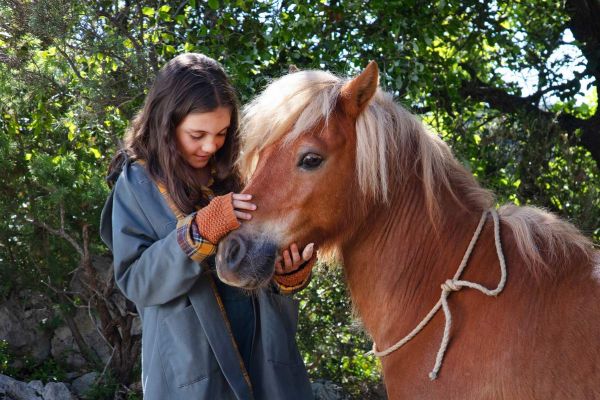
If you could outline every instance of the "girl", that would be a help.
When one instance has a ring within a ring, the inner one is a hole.
[[[126,135],[124,147],[111,162],[108,181],[115,183],[101,216],[101,237],[113,252],[116,283],[126,296],[135,303],[142,320],[142,383],[145,399],[275,399],[305,399],[313,398],[306,370],[296,347],[295,337],[298,310],[296,301],[280,294],[288,294],[305,287],[310,278],[310,266],[305,265],[312,257],[312,245],[307,246],[301,255],[296,245],[285,251],[277,267],[272,286],[249,295],[214,278],[214,253],[220,239],[248,219],[255,208],[250,194],[239,194],[239,181],[232,168],[237,153],[238,104],[234,90],[221,66],[215,60],[200,54],[184,54],[173,59],[160,71],[143,107]]]

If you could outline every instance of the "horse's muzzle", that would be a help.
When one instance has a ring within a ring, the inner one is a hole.
[[[233,232],[220,242],[216,257],[216,262],[217,274],[222,281],[230,285],[247,289],[255,289],[259,287],[264,286],[270,281],[274,271],[274,264],[277,253],[277,246],[269,240],[250,240],[246,238],[238,232]]]

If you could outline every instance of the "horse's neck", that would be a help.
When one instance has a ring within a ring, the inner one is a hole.
[[[480,216],[479,211],[470,213],[457,206],[452,206],[453,201],[449,200],[446,208],[441,209],[442,216],[440,225],[435,228],[428,215],[422,194],[417,189],[399,194],[388,209],[376,209],[368,215],[365,223],[354,237],[344,245],[342,250],[346,274],[352,298],[365,327],[381,348],[391,345],[402,335],[407,334],[429,311],[440,297],[440,284],[453,276],[460,263]],[[416,187],[411,184],[404,187]]]

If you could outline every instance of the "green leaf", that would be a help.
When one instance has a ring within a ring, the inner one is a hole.
[[[100,152],[97,148],[91,147],[90,146],[89,150],[94,156],[97,159],[101,157],[101,153]]]
[[[68,139],[69,141],[73,141],[75,137],[76,129],[77,128],[75,124],[71,121],[69,120],[64,122],[64,126],[68,128]]]
[[[172,34],[168,33],[161,33],[161,38],[162,36],[163,41],[170,42],[174,41],[174,38]]]
[[[208,0],[208,4],[211,9],[216,10],[219,8],[219,1],[217,0]]]
[[[149,17],[153,17],[155,14],[155,9],[151,7],[143,7],[142,10],[142,14],[147,16]]]

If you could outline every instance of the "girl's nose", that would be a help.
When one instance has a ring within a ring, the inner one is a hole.
[[[215,141],[211,138],[207,138],[207,140],[203,143],[202,147],[202,151],[206,153],[213,153],[215,152],[217,147]]]

